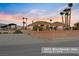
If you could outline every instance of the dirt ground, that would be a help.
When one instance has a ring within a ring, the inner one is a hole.
[[[79,31],[77,30],[65,30],[67,31],[62,30],[59,30],[55,31],[37,31],[39,32],[35,31],[32,31],[31,34],[33,37],[40,38],[46,38],[44,39],[51,38],[49,39],[54,38],[61,38],[74,37],[78,37],[79,35]]]

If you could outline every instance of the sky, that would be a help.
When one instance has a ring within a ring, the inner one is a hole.
[[[31,21],[40,21],[38,20],[42,21],[46,21],[51,22],[48,20],[52,19],[52,22],[56,22],[57,21],[61,22],[61,19],[60,12],[67,7],[68,7],[68,4],[66,3],[0,3],[0,23],[6,23],[7,24],[12,23],[16,23],[18,25],[22,25],[23,18],[22,20],[23,17],[28,18],[27,23],[29,24],[33,22]],[[72,9],[71,26],[72,25],[73,27],[73,24],[79,21],[79,4],[78,3],[74,3]]]

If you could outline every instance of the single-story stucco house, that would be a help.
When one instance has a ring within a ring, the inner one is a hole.
[[[33,23],[28,25],[27,27],[29,30],[33,30],[34,27],[37,27],[38,31],[40,27],[44,30],[63,30],[63,29],[65,25],[66,24],[64,24],[60,22],[56,22],[52,23],[44,21],[37,21]]]

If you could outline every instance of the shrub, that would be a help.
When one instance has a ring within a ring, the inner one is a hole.
[[[37,28],[34,26],[32,30],[37,31]]]
[[[20,30],[17,30],[13,33],[16,34],[21,34],[24,33]]]
[[[40,26],[39,29],[39,31],[43,31],[43,27]]]
[[[1,32],[0,32],[1,35],[3,33]]]
[[[34,25],[33,30],[36,31],[39,29],[39,31],[42,31],[43,29],[43,27],[39,26],[35,26]]]
[[[3,34],[8,34],[8,32],[3,32]]]
[[[38,31],[36,30],[40,27],[36,26],[33,26],[33,30],[36,31]]]
[[[76,27],[72,27],[73,30],[77,30],[77,28]]]
[[[74,24],[75,29],[78,30],[79,30],[79,22],[78,22]]]

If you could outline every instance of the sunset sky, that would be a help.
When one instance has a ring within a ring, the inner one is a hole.
[[[61,17],[59,13],[65,8],[67,7],[67,3],[60,3],[62,4],[58,3],[57,4],[55,3],[29,3],[23,4],[25,3],[21,4],[23,3],[14,3],[16,4],[12,3],[3,3],[1,4],[0,2],[0,23],[7,23],[5,24],[11,23],[15,23],[19,25],[22,25],[22,17],[25,17],[29,19],[27,20],[28,24],[32,23],[32,20],[35,21],[41,20],[50,22],[49,21],[49,19],[50,19],[54,20],[52,22],[56,21],[60,21],[61,23]],[[79,21],[79,4],[74,4],[72,8],[72,14],[71,25],[72,25],[77,22]]]

